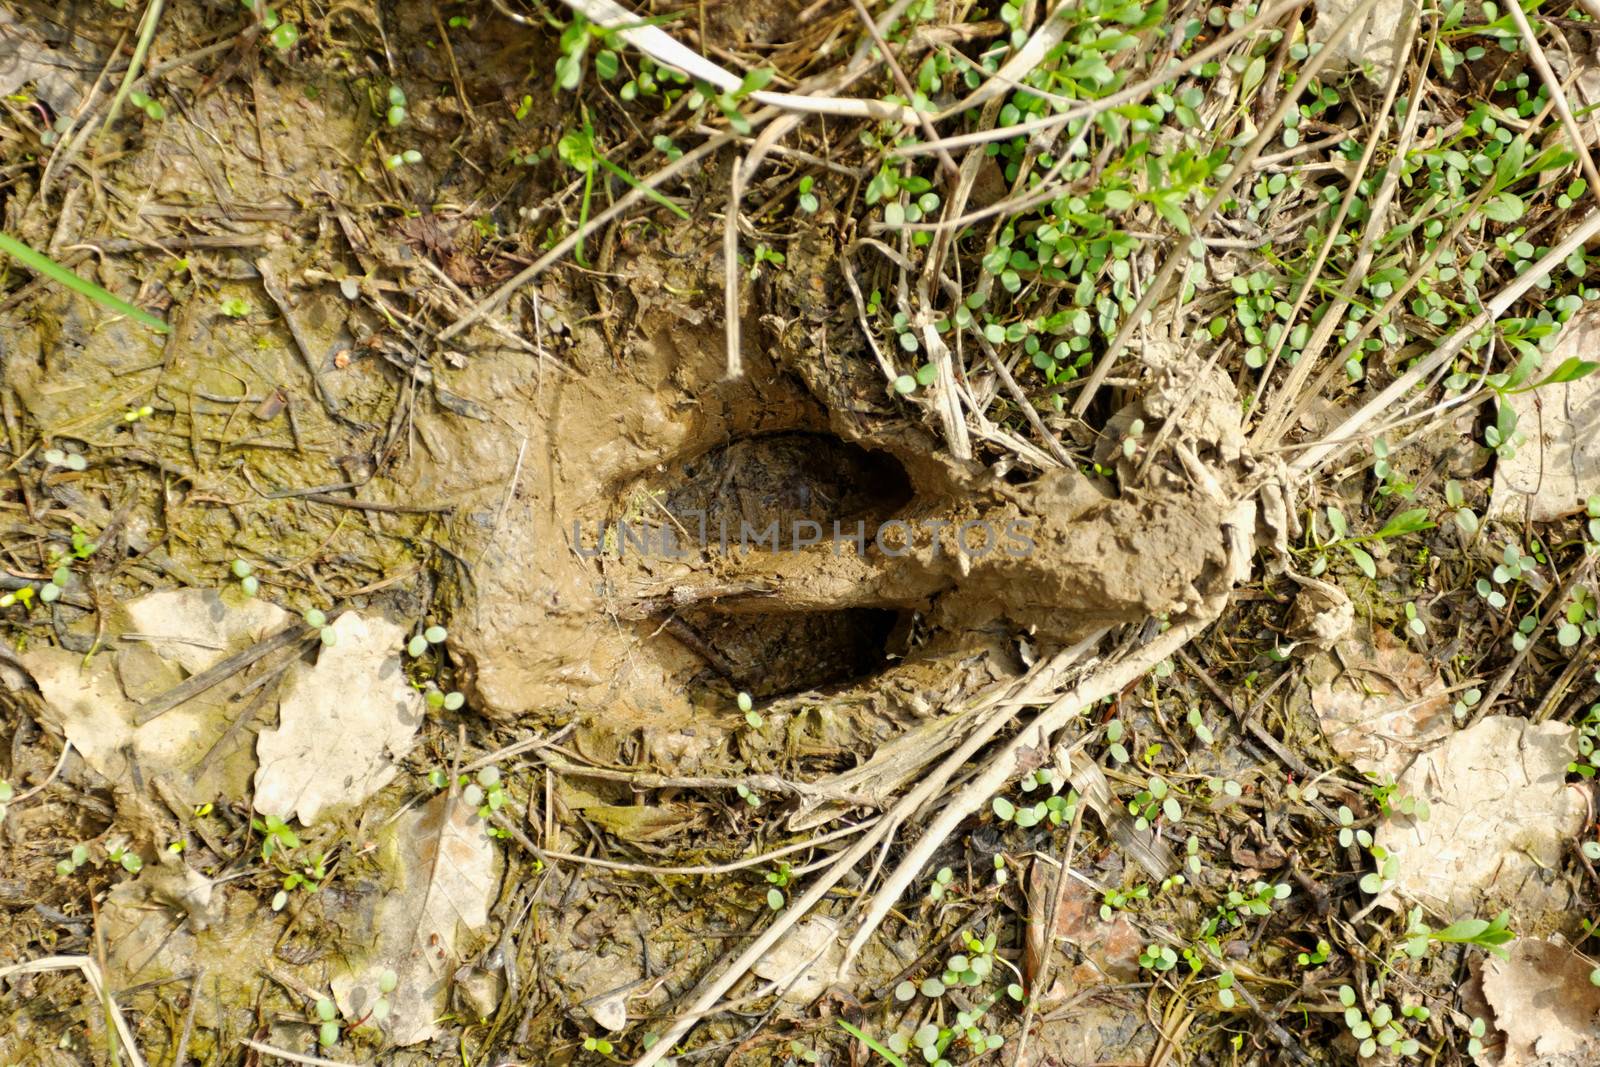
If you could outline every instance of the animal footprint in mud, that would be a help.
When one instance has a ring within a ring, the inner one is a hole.
[[[1198,492],[1109,498],[1077,471],[1058,470],[1022,487],[996,482],[973,488],[946,484],[919,493],[894,457],[818,433],[783,433],[741,439],[668,466],[625,487],[607,528],[577,532],[580,551],[599,560],[614,609],[622,618],[661,618],[666,629],[735,685],[765,697],[859,676],[881,664],[891,641],[902,645],[911,618],[919,619],[925,633],[964,634],[999,621],[1061,640],[1072,640],[1097,627],[1192,609],[1226,560],[1219,509]]]

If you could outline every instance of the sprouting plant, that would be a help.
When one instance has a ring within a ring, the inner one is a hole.
[[[966,952],[953,955],[948,958],[941,980],[946,987],[957,986],[976,987],[984,982],[994,970],[997,934],[992,932],[987,937],[979,938],[969,933],[963,932],[962,939]]]
[[[1483,1052],[1482,1039],[1486,1033],[1487,1028],[1484,1018],[1474,1016],[1471,1021],[1467,1031],[1469,1040],[1467,1046],[1468,1055],[1476,1062]],[[1600,967],[1591,976],[1591,983],[1600,984],[1600,982],[1594,982],[1594,974],[1600,974]]]
[[[464,694],[454,690],[446,692],[438,688],[433,682],[429,681],[424,689],[424,700],[429,709],[436,710],[456,711],[464,706],[465,700]]]
[[[1420,1048],[1420,1042],[1409,1036],[1401,1024],[1401,1018],[1424,1024],[1431,1013],[1422,1005],[1409,1005],[1402,1007],[1400,1020],[1386,1003],[1379,1003],[1369,1016],[1356,1006],[1356,994],[1350,985],[1340,985],[1339,998],[1344,1008],[1344,1021],[1352,1037],[1360,1042],[1359,1051],[1363,1059],[1373,1056],[1379,1048],[1390,1049],[1402,1056],[1413,1056]]]
[[[387,1018],[391,1010],[391,1003],[388,998],[398,986],[398,977],[394,971],[387,968],[380,973],[377,984],[380,995],[373,1005],[370,1018],[380,1024]]]
[[[986,1032],[978,1024],[1001,994],[992,991],[970,1009],[957,1011],[952,1025],[942,1026],[930,1021],[908,1035],[904,1030],[892,1035],[884,1048],[852,1026],[845,1028],[891,1062],[903,1062],[899,1057],[910,1055],[913,1048],[933,1067],[950,1064],[946,1057],[953,1043],[962,1042],[974,1057],[1002,1047],[1004,1040],[1001,1035]],[[969,933],[962,933],[967,952],[950,957],[942,978],[928,977],[919,984],[904,980],[895,990],[896,999],[903,1002],[911,1000],[919,993],[931,999],[942,997],[949,988],[957,986],[972,988],[982,984],[992,969],[995,958],[992,938],[979,939]],[[1021,999],[1023,992],[1020,986],[1013,982],[1005,991],[1015,999]]]
[[[1445,482],[1445,495],[1447,504],[1454,510],[1454,517],[1457,527],[1469,537],[1475,536],[1480,527],[1480,521],[1475,511],[1466,505],[1464,492],[1458,480],[1450,479]]]
[[[463,799],[468,806],[475,809],[478,816],[487,821],[507,803],[510,798],[504,787],[502,777],[498,768],[493,765],[479,769],[475,781],[464,783]]]
[[[770,909],[776,911],[781,910],[787,900],[782,889],[789,885],[792,877],[791,870],[791,865],[786,862],[780,862],[776,870],[766,873],[765,878],[770,887],[766,895],[766,900]]]
[[[1169,946],[1151,944],[1139,955],[1138,962],[1141,967],[1159,973],[1163,973],[1175,967],[1179,959],[1178,952]]]
[[[318,608],[309,608],[303,614],[303,621],[310,627],[319,631],[319,638],[324,646],[332,646],[337,643],[338,635],[336,630],[329,624],[325,613]]]
[[[915,369],[913,373],[898,375],[891,384],[894,392],[900,395],[910,395],[920,387],[925,388],[931,386],[937,378],[937,368],[931,363],[924,363]],[[916,336],[907,330],[899,336],[909,338],[914,342]]]
[[[337,1044],[341,1031],[337,1019],[337,1009],[331,998],[319,997],[315,1004],[315,1014],[319,1023],[318,1034],[318,1044],[326,1048]]]
[[[1557,630],[1557,641],[1561,648],[1572,648],[1586,636],[1591,638],[1600,635],[1600,609],[1597,604],[1595,592],[1587,586],[1579,585],[1574,588],[1562,621]]]
[[[928,896],[931,901],[941,901],[949,891],[953,880],[953,870],[949,867],[942,867],[935,875],[929,887]]]
[[[264,6],[260,8],[259,16],[262,28],[267,31],[267,41],[280,53],[287,53],[299,40],[300,33],[297,24],[282,19],[274,8]],[[252,11],[257,11],[257,0],[240,0],[242,7]]]
[[[754,709],[753,700],[748,692],[740,691],[736,697],[736,704],[746,723],[751,729],[760,729],[764,724],[764,717]]]
[[[1389,445],[1381,436],[1373,441],[1374,459],[1373,470],[1380,483],[1378,490],[1380,497],[1399,496],[1408,499],[1412,497],[1415,487],[1411,483],[1404,480],[1392,467],[1389,461]]]
[[[149,405],[143,405],[136,408],[130,408],[124,412],[123,417],[124,422],[131,424],[141,421],[150,417],[154,414],[154,408]]]
[[[423,157],[421,152],[415,149],[409,149],[389,155],[384,162],[387,169],[397,169],[403,166],[421,164]]]
[[[755,246],[748,277],[753,281],[758,278],[762,263],[770,263],[775,266],[782,266],[785,262],[784,254],[773,249],[763,243],[759,243]]]
[[[594,24],[581,15],[575,15],[572,21],[563,28],[558,44],[561,53],[554,65],[556,90],[576,90],[582,80],[586,57],[593,42],[599,38],[605,46],[596,59],[597,72],[606,78],[615,77],[618,65],[616,49],[620,45],[614,33]]]
[[[295,889],[303,887],[309,892],[316,892],[327,877],[327,856],[322,853],[317,853],[304,865],[298,870],[291,871],[286,875],[281,888],[275,895],[271,903],[272,911],[281,911],[287,903],[289,894]]]
[[[270,861],[275,852],[289,851],[300,847],[301,841],[293,831],[280,817],[270,815],[259,818],[251,818],[251,825],[257,832],[262,834],[261,856],[264,861]]]
[[[1140,438],[1144,433],[1145,425],[1143,420],[1136,418],[1129,423],[1121,443],[1121,451],[1124,459],[1131,459],[1136,453]]]
[[[1117,889],[1108,889],[1103,892],[1099,911],[1101,919],[1108,922],[1112,919],[1114,912],[1128,910],[1138,903],[1149,899],[1150,893],[1148,885],[1141,884],[1125,892]]]
[[[1498,406],[1496,421],[1484,429],[1484,444],[1493,450],[1500,459],[1508,460],[1514,458],[1517,446],[1525,440],[1518,428],[1518,416],[1515,409],[1510,403],[1502,401]]]
[[[132,105],[145,113],[148,118],[154,121],[159,121],[165,118],[166,112],[163,105],[146,94],[135,89],[129,93],[128,100]]]
[[[1576,746],[1578,751],[1578,758],[1567,765],[1567,772],[1577,774],[1585,779],[1594,779],[1600,771],[1600,755],[1596,754],[1597,742],[1600,738],[1600,703],[1596,703],[1589,708],[1582,719],[1577,722]]]
[[[1121,743],[1125,731],[1122,722],[1118,719],[1112,719],[1107,724],[1105,730],[1105,739],[1108,744],[1108,753],[1115,762],[1120,764],[1129,762],[1130,758],[1128,751]]]
[[[1297,954],[1296,960],[1299,966],[1304,967],[1316,966],[1326,962],[1331,952],[1331,946],[1328,941],[1319,938],[1314,949],[1308,953],[1303,951]]]
[[[1048,820],[1052,826],[1058,826],[1073,819],[1079,799],[1075,790],[1070,790],[1063,796],[1059,792],[1064,783],[1050,768],[1042,768],[1024,777],[1019,784],[1023,792],[1030,793],[1041,787],[1049,788],[1050,795],[1032,804],[1015,804],[1003,797],[995,797],[991,803],[991,809],[1000,821],[1011,822],[1025,830]]]
[[[1457,720],[1464,719],[1472,708],[1481,701],[1483,694],[1481,690],[1475,687],[1463,692],[1453,705],[1453,714]]]
[[[385,112],[386,121],[390,127],[397,127],[403,124],[408,116],[406,95],[401,87],[393,83],[389,88],[387,94],[387,106]]]
[[[76,870],[87,862],[89,857],[89,851],[87,845],[79,844],[74,846],[67,857],[57,862],[55,870],[58,874],[64,877],[72,875]]]
[[[219,303],[218,308],[223,315],[230,318],[242,318],[250,314],[252,308],[248,301],[240,297],[235,296],[225,298]]]
[[[408,642],[406,649],[407,654],[413,658],[418,658],[426,651],[429,646],[443,644],[449,636],[445,627],[435,624],[427,627],[421,632],[413,636]]]
[[[1407,602],[1404,606],[1404,613],[1407,620],[1407,629],[1414,634],[1421,636],[1426,634],[1426,624],[1419,614],[1415,602]]]
[[[45,603],[53,603],[59,598],[71,580],[72,571],[70,557],[58,554],[53,551],[51,579],[42,586],[39,591],[40,600]]]
[[[241,591],[248,597],[255,597],[259,591],[259,580],[253,573],[253,565],[241,558],[233,560],[230,568],[233,575],[240,580]]]
[[[1145,789],[1139,791],[1127,803],[1128,814],[1134,816],[1136,828],[1146,830],[1156,820],[1158,812],[1172,822],[1180,821],[1183,813],[1181,804],[1170,792],[1170,787],[1162,776],[1153,774],[1147,777]]]
[[[0,595],[0,608],[8,608],[19,603],[25,608],[30,606],[35,592],[34,588],[30,585]]]
[[[752,808],[760,806],[762,802],[758,794],[743,784],[736,785],[736,793]]]
[[[107,846],[107,857],[111,862],[117,864],[130,873],[136,873],[143,868],[143,859],[124,842],[117,842]]]
[[[1334,539],[1321,543],[1317,528],[1316,513],[1312,512],[1311,531],[1313,551],[1319,553],[1309,572],[1314,576],[1321,574],[1327,567],[1327,551],[1336,548],[1343,549],[1368,579],[1377,578],[1376,562],[1362,545],[1368,543],[1384,541],[1435,527],[1425,508],[1410,509],[1394,515],[1375,533],[1360,535],[1351,535],[1344,513],[1332,504],[1322,509]]]
[[[1475,590],[1495,610],[1505,609],[1511,599],[1498,587],[1510,586],[1513,597],[1524,576],[1538,567],[1538,560],[1513,543],[1507,543],[1502,552],[1502,562],[1496,565],[1488,579],[1480,578],[1475,581]]]
[[[1476,945],[1503,959],[1509,956],[1502,946],[1515,938],[1514,932],[1508,929],[1509,911],[1501,911],[1494,920],[1471,919],[1461,920],[1438,930],[1431,929],[1422,919],[1422,909],[1416,906],[1408,914],[1407,940],[1404,945],[1404,952],[1413,959],[1422,957],[1432,942]]]
[[[1415,818],[1419,821],[1427,821],[1430,814],[1430,808],[1425,799],[1410,795],[1397,793],[1397,784],[1391,779],[1384,779],[1373,784],[1370,789],[1370,795],[1385,816],[1391,817],[1397,812],[1402,815]]]
[[[569,131],[557,141],[557,154],[562,161],[584,176],[584,187],[580,203],[577,227],[578,239],[574,249],[575,258],[581,266],[587,266],[583,251],[583,238],[587,226],[596,168],[602,168],[686,221],[690,218],[687,212],[655,189],[640,182],[625,170],[602,155],[595,144],[594,131],[585,114],[582,125],[577,129]]]
[[[593,1037],[586,1037],[583,1042],[583,1050],[597,1053],[601,1055],[611,1055],[614,1050],[612,1043],[605,1038]]]
[[[1391,853],[1382,846],[1373,843],[1366,847],[1377,867],[1375,871],[1370,871],[1363,875],[1359,882],[1361,890],[1370,895],[1376,895],[1393,885],[1399,875],[1399,857]]]
[[[801,178],[798,187],[797,204],[800,210],[806,214],[813,214],[819,210],[819,203],[817,197],[812,191],[814,184],[814,178],[810,174]]]
[[[62,467],[75,472],[81,472],[87,468],[87,458],[79,452],[68,452],[61,449],[52,448],[45,451],[42,456],[45,463],[55,467]]]

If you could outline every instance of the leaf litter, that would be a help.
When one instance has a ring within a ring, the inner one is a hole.
[[[293,815],[310,826],[330,808],[357,806],[393,780],[422,723],[423,698],[401,671],[400,651],[406,631],[388,620],[347,612],[330,624],[337,641],[319,649],[315,665],[290,671],[280,697],[278,726],[261,732],[256,748],[260,765],[254,779],[256,811],[286,819]]]
[[[1484,1041],[1484,1049],[1474,1060],[1482,1067],[1580,1067],[1600,1061],[1600,989],[1589,978],[1594,965],[1563,942],[1524,937],[1511,946],[1505,959],[1493,955],[1483,960],[1473,981],[1477,988],[1468,990],[1469,999],[1480,997],[1491,1013],[1486,1020],[1495,1032],[1495,1039]]]
[[[1384,628],[1364,628],[1358,635],[1335,643],[1331,652],[1312,656],[1307,665],[1311,706],[1331,747],[1358,769],[1375,775],[1381,780],[1392,780],[1406,769],[1417,752],[1448,736],[1454,729],[1452,700],[1432,663]]]
[[[1496,465],[1489,515],[1515,521],[1549,522],[1583,512],[1591,499],[1600,498],[1600,375],[1571,376],[1600,359],[1600,316],[1589,309],[1573,318],[1546,359],[1547,372],[1526,371],[1552,380],[1539,387],[1537,377],[1500,401],[1501,409],[1515,414],[1515,429],[1504,435],[1510,441]]]
[[[135,772],[191,782],[198,794],[244,798],[252,765],[247,745],[224,753],[197,777],[193,774],[240,710],[221,690],[210,689],[141,726],[144,703],[287,625],[294,617],[275,605],[254,599],[228,604],[216,590],[185,589],[158,592],[126,602],[122,622],[111,631],[108,650],[90,657],[47,645],[27,650],[19,658],[44,697],[44,711],[96,772],[112,783],[133,781]],[[238,676],[238,685],[261,678],[260,669]]]
[[[486,832],[486,824],[460,794],[447,791],[401,816],[380,834],[378,860],[381,881],[374,907],[343,917],[344,961],[330,979],[340,1009],[348,1019],[373,1019],[391,1042],[403,1046],[424,1042],[438,1033],[456,966],[470,938],[484,929],[500,883],[503,858]]]
[[[1567,844],[1583,825],[1588,807],[1582,787],[1566,784],[1567,769],[1576,754],[1574,729],[1563,723],[1534,724],[1520,717],[1488,716],[1423,753],[1395,782],[1395,795],[1425,801],[1426,817],[1394,810],[1380,824],[1374,842],[1396,860],[1398,868],[1381,899],[1397,908],[1401,899],[1415,901],[1452,921],[1509,907],[1521,926],[1550,923],[1569,908],[1573,900],[1571,886],[1556,873]]]

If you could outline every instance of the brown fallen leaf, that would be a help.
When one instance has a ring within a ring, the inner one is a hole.
[[[1075,965],[1057,970],[1061,988],[1068,995],[1089,985],[1132,981],[1139,974],[1138,958],[1143,948],[1143,938],[1126,916],[1114,911],[1108,921],[1101,918],[1099,893],[1070,876],[1062,890],[1052,937],[1077,949],[1083,958]],[[1037,978],[1047,947],[1044,935],[1059,868],[1036,860],[1030,871],[1028,893],[1030,915],[1025,950],[1025,973],[1030,983]]]
[[[620,839],[635,842],[651,842],[678,837],[705,824],[705,813],[698,805],[665,803],[648,805],[589,805],[581,808],[583,815]]]
[[[1487,1067],[1584,1067],[1600,1062],[1600,990],[1588,980],[1593,964],[1563,945],[1535,938],[1515,941],[1506,960],[1490,957],[1483,962],[1479,978],[1482,995],[1494,1014],[1490,1022],[1503,1039],[1498,1050],[1491,1047],[1475,1061]]]
[[[112,783],[133,784],[135,764],[145,779],[155,774],[175,781],[188,776],[243,708],[227,700],[234,688],[257,676],[244,672],[231,684],[210,689],[140,726],[141,704],[279,629],[293,617],[266,601],[220,596],[216,590],[186,589],[154,593],[124,603],[125,615],[114,625],[112,647],[89,659],[60,647],[36,646],[19,657],[44,696],[46,718],[57,725],[94,770]],[[193,785],[200,794],[232,799],[244,799],[253,763],[246,745],[222,755]]]
[[[254,778],[256,811],[287,819],[293,814],[310,826],[326,808],[356,806],[391,781],[398,771],[397,760],[409,750],[423,718],[421,695],[409,685],[400,663],[404,630],[382,618],[367,619],[355,612],[346,612],[333,623],[337,643],[320,648],[315,666],[297,670],[287,678],[280,700],[279,725],[261,733],[256,744],[260,765]]]
[[[793,1003],[808,1004],[822,994],[834,980],[844,956],[844,947],[839,940],[839,924],[835,919],[824,915],[799,922],[753,965],[752,970],[757,976],[787,987],[782,994],[784,999]]]
[[[364,922],[343,929],[348,938],[341,954],[348,967],[332,976],[331,985],[342,1014],[349,1019],[366,1018],[382,998],[389,1005],[381,1024],[390,1042],[403,1046],[427,1040],[439,1032],[437,1021],[444,1012],[450,983],[468,938],[487,924],[489,908],[500,881],[501,858],[476,814],[462,799],[443,792],[423,808],[400,817],[380,844],[380,865],[389,885],[374,911],[363,916]],[[392,971],[397,981],[387,994],[380,991],[385,971]]]
[[[1600,375],[1591,375],[1572,381],[1551,383],[1540,388],[1511,394],[1503,400],[1517,415],[1517,432],[1524,438],[1512,455],[1499,458],[1487,515],[1521,521],[1525,513],[1532,522],[1550,521],[1584,511],[1587,499],[1600,493]],[[1576,313],[1561,331],[1557,345],[1545,359],[1546,375],[1570,360],[1595,361],[1600,347],[1600,313],[1589,307]]]
[[[1558,872],[1564,848],[1583,825],[1587,806],[1579,790],[1566,783],[1566,765],[1575,756],[1574,728],[1560,723],[1534,724],[1522,718],[1490,716],[1422,755],[1396,782],[1396,794],[1425,800],[1430,810],[1425,820],[1396,813],[1379,824],[1374,843],[1395,856],[1397,875],[1383,895],[1383,903],[1401,907],[1398,896],[1414,900],[1444,916],[1485,915],[1504,905],[1513,909],[1513,929],[1569,905],[1570,892]]]
[[[1309,668],[1313,682],[1309,699],[1330,746],[1359,769],[1393,779],[1410,764],[1416,752],[1444,738],[1453,731],[1452,703],[1444,685],[1432,665],[1383,628],[1377,628],[1338,643],[1334,654],[1315,657]]]

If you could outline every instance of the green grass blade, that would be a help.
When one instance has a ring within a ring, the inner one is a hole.
[[[671,211],[686,221],[692,218],[686,211],[653,188],[645,185],[626,171],[603,157],[596,157],[596,161],[618,177],[653,201]]]
[[[98,285],[83,278],[8,234],[0,233],[0,251],[16,260],[31,270],[61,284],[115,312],[133,318],[156,332],[164,334],[170,329],[165,321],[149,312],[129,304]]]
[[[870,1050],[878,1054],[894,1067],[906,1067],[905,1061],[893,1052],[857,1027],[843,1020],[836,1020],[839,1026],[854,1037],[866,1044]]]

